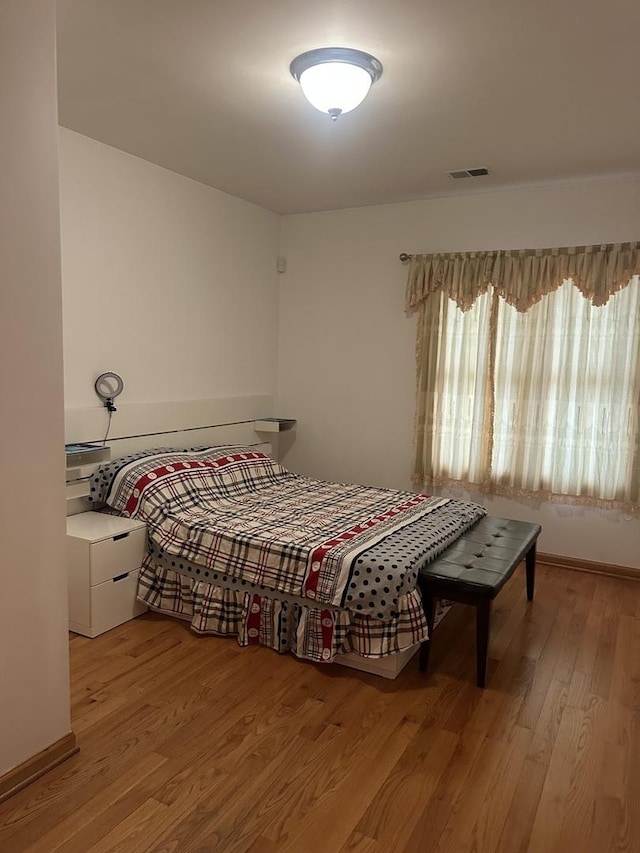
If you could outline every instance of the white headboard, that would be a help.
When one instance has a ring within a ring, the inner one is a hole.
[[[106,444],[110,449],[112,459],[140,450],[166,446],[183,446],[235,444],[258,445],[267,451],[277,453],[277,447],[270,436],[259,435],[255,428],[254,421],[272,414],[272,397],[258,395],[206,400],[135,404],[120,404],[113,415]],[[65,414],[65,443],[102,443],[108,426],[107,409],[98,405],[90,408],[66,409]],[[67,516],[91,509],[85,497],[89,492],[89,478],[98,464],[79,466],[67,481]]]

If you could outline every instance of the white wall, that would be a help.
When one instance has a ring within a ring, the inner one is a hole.
[[[415,319],[404,316],[405,269],[398,261],[399,252],[465,251],[496,248],[539,247],[636,240],[640,232],[640,177],[621,177],[534,188],[526,188],[366,208],[285,217],[280,252],[287,258],[287,271],[280,279],[279,413],[299,419],[296,440],[283,459],[289,467],[314,476],[400,488],[410,488],[414,402],[414,374]],[[627,519],[618,513],[482,498],[492,514],[542,522],[541,551],[640,568],[640,519]]]
[[[92,389],[95,376],[107,370],[122,374],[126,388],[119,399],[123,404],[204,399],[274,393],[277,350],[277,259],[280,221],[275,214],[61,127],[60,179],[64,329],[65,399],[67,408],[100,405]]]
[[[64,537],[64,495],[62,338],[57,175],[57,117],[55,71],[55,0],[5,0],[0,6],[0,221],[0,386],[2,398],[0,529],[0,776],[70,732],[69,703],[66,572],[63,559]]]

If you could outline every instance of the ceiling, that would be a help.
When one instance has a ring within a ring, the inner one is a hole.
[[[598,175],[640,172],[640,3],[633,0],[425,0],[147,0],[58,0],[59,115],[62,125],[281,214],[368,205]],[[296,54],[321,46],[351,46],[376,55],[385,71],[361,106],[334,123],[307,103],[287,68]],[[447,171],[487,166],[491,175],[454,181]]]

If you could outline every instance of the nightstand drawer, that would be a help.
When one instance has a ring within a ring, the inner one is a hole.
[[[92,587],[140,567],[146,551],[146,543],[147,539],[146,528],[139,528],[90,544],[90,583]]]
[[[97,635],[125,622],[146,611],[147,607],[136,600],[139,570],[135,570],[117,580],[108,580],[91,589],[91,624],[93,636]]]
[[[136,596],[139,570],[135,570],[117,579],[111,579],[91,588],[88,598],[86,609],[76,608],[75,617],[81,621],[70,621],[69,626],[70,630],[92,638],[123,623],[146,611],[147,607],[136,600]]]

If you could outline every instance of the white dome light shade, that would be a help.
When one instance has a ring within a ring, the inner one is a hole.
[[[358,50],[343,48],[322,48],[304,53],[292,61],[290,68],[291,74],[300,84],[304,94],[311,104],[319,110],[329,114],[334,121],[343,113],[353,110],[364,100],[371,86],[382,74],[382,65],[375,57]]]
[[[316,65],[308,69],[301,74],[299,82],[303,92],[308,101],[319,110],[336,116],[351,111],[363,101],[369,91],[372,81],[368,72],[357,66],[338,62]]]

